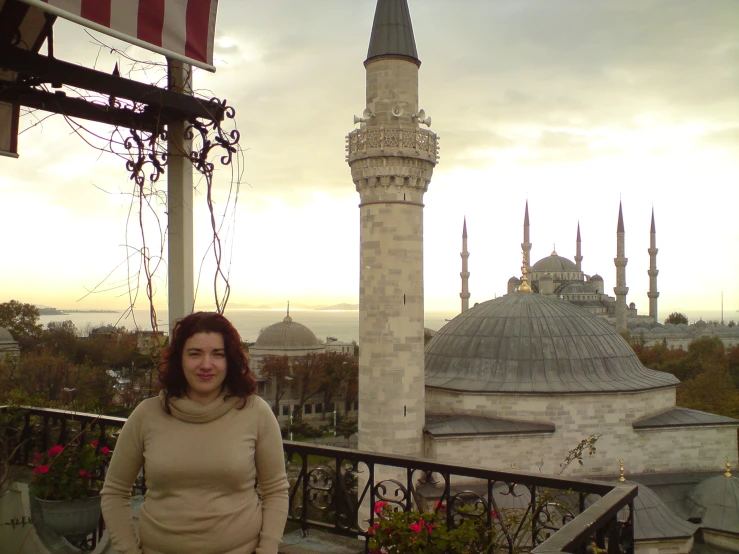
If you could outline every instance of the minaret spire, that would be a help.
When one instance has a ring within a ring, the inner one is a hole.
[[[581,263],[583,258],[581,250],[581,244],[580,225],[578,220],[577,228],[576,249],[575,263],[576,262],[577,271],[580,272],[582,271]]]
[[[619,333],[623,333],[627,332],[627,319],[626,296],[629,290],[626,284],[625,270],[628,260],[625,256],[625,232],[622,211],[622,205],[620,200],[617,230],[617,257],[613,260],[617,270],[616,281],[616,287],[614,287],[614,292],[616,296],[615,310],[616,324],[616,329]]]
[[[425,415],[424,350],[423,201],[438,159],[437,136],[420,124],[430,125],[430,120],[421,116],[418,104],[418,59],[407,0],[378,0],[367,57],[364,63],[366,78],[366,101],[360,128],[351,131],[347,138],[347,159],[355,187],[360,196],[359,371],[359,450],[423,457]]]
[[[465,216],[463,225],[462,242],[462,250],[461,254],[462,262],[462,271],[460,275],[462,282],[462,287],[460,295],[461,301],[461,313],[469,309],[469,302],[470,294],[468,284],[470,273],[468,269],[468,262],[469,254],[467,246],[467,237],[466,218]]]
[[[383,56],[403,57],[419,66],[421,65],[416,48],[409,8],[406,0],[378,0],[375,13],[365,67],[374,57]]]
[[[659,272],[657,269],[656,261],[658,250],[656,246],[656,232],[654,216],[654,210],[652,207],[650,238],[650,247],[648,251],[650,258],[650,266],[648,271],[650,286],[648,294],[649,302],[649,315],[653,318],[655,323],[659,323],[658,314],[658,301],[659,293],[657,289],[657,276]]]
[[[526,200],[525,208],[524,225],[523,241],[521,245],[523,252],[523,265],[527,268],[527,273],[530,272],[530,253],[532,245],[530,241],[529,220],[528,200]]]

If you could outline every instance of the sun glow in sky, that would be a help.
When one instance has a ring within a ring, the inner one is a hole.
[[[523,211],[528,197],[531,223],[532,262],[556,252],[573,260],[577,223],[581,225],[584,273],[603,275],[607,293],[615,286],[616,228],[619,198],[623,203],[626,238],[628,300],[647,314],[649,225],[652,206],[656,216],[661,317],[675,310],[718,309],[722,290],[727,313],[739,310],[739,39],[739,3],[729,0],[516,1],[462,0],[409,0],[420,60],[420,104],[433,119],[432,129],[441,137],[441,159],[425,197],[425,289],[427,310],[459,309],[461,229],[466,215],[469,237],[472,304],[505,294],[508,277],[520,275]],[[234,106],[243,149],[242,176],[237,207],[227,210],[223,230],[231,288],[231,305],[322,305],[358,302],[359,254],[358,198],[345,159],[344,138],[364,108],[364,62],[374,12],[375,0],[274,0],[270,2],[220,0],[216,34],[216,74],[195,71],[195,87],[203,96],[225,98]],[[125,260],[141,244],[136,225],[128,225],[132,186],[123,160],[90,147],[60,117],[38,112],[23,117],[18,160],[0,158],[0,302],[12,299],[70,309],[123,308],[130,302],[126,274],[138,271],[137,259]],[[60,20],[56,25],[56,56],[108,72],[118,60],[124,76],[157,83],[164,74],[142,71],[115,52],[95,44],[82,28]],[[208,250],[210,231],[203,184],[195,194],[196,272],[202,272],[197,304],[212,308],[212,254]],[[228,167],[216,172],[216,214],[225,210],[230,174]],[[166,307],[166,260],[154,281],[159,307]],[[101,36],[100,41],[122,48],[132,57],[160,60],[157,56]],[[83,123],[100,136],[110,135],[110,127]],[[146,243],[156,245],[160,235],[152,231]],[[142,291],[136,307],[146,308]],[[100,282],[99,292],[84,296]]]

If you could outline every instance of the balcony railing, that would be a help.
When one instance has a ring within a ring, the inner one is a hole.
[[[376,521],[375,502],[383,501],[400,510],[441,511],[452,528],[464,517],[476,517],[496,532],[496,542],[487,551],[508,552],[532,551],[536,554],[559,552],[584,553],[634,553],[633,502],[638,487],[581,479],[491,470],[480,467],[460,466],[433,461],[286,441],[284,445],[287,472],[290,483],[288,518],[307,532],[318,529],[348,536],[368,537],[366,530]],[[113,446],[115,434],[126,419],[52,409],[25,407],[10,412],[16,415],[0,430],[11,445],[24,442],[12,463],[28,466],[34,454],[56,444],[98,442],[99,446]],[[92,550],[103,533],[102,521],[97,533],[79,546]],[[142,478],[133,489],[145,494],[145,483]],[[599,499],[586,508],[587,495],[599,495]],[[105,478],[102,474],[94,477],[99,481]]]
[[[400,152],[407,156],[412,152],[416,155],[434,163],[438,162],[438,137],[433,131],[422,129],[383,129],[357,129],[349,133],[346,138],[347,162],[370,155],[384,154],[391,155]]]

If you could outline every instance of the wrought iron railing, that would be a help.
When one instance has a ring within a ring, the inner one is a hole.
[[[463,518],[475,517],[493,531],[496,539],[487,550],[512,553],[526,551],[542,554],[557,552],[633,554],[633,500],[637,493],[637,487],[581,479],[514,472],[494,471],[480,467],[461,466],[426,460],[286,441],[284,445],[289,482],[289,520],[298,523],[304,532],[319,528],[342,535],[368,538],[367,530],[378,518],[373,509],[379,500],[399,510],[441,511],[452,528]],[[98,447],[113,446],[116,434],[126,419],[52,409],[26,407],[14,410],[15,416],[0,430],[11,444],[24,443],[12,462],[28,466],[35,452],[47,449],[54,444],[98,442]],[[103,527],[102,521],[98,532],[80,546],[92,549],[101,536]],[[587,495],[599,495],[600,499],[586,507]],[[145,493],[143,476],[133,489]],[[104,474],[94,476],[102,481]]]
[[[384,128],[380,129],[357,129],[349,133],[346,138],[347,162],[362,156],[368,152],[386,149],[388,154],[398,150],[408,150],[413,151],[435,163],[438,161],[438,137],[434,132],[424,129],[417,129]]]

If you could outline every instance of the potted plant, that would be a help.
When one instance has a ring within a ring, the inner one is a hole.
[[[389,503],[380,501],[375,504],[374,511],[379,519],[368,529],[369,541],[369,551],[373,554],[466,554],[484,552],[491,539],[490,531],[486,530],[483,520],[473,517],[462,519],[455,528],[451,529],[446,525],[445,505],[437,505],[435,511],[427,512],[394,510]]]
[[[100,500],[99,491],[94,485],[94,477],[102,475],[104,466],[110,454],[110,449],[104,446],[99,448],[95,441],[89,444],[78,446],[72,444],[52,446],[47,452],[39,453],[34,457],[33,490],[39,503],[45,525],[58,534],[72,541],[82,540],[96,530],[100,517]]]

